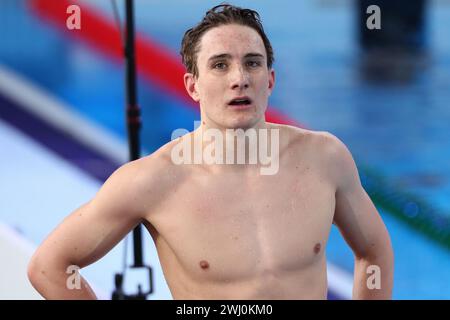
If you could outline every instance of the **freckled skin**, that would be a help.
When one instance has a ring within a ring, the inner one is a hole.
[[[199,262],[199,264],[202,269],[204,269],[204,270],[209,268],[209,263],[207,261],[203,260]]]

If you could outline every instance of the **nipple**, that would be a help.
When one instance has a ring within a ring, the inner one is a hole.
[[[209,268],[209,263],[205,260],[201,260],[199,264],[202,269],[205,270]]]
[[[317,243],[314,247],[314,253],[317,254],[320,252],[321,248],[321,244],[319,243]]]

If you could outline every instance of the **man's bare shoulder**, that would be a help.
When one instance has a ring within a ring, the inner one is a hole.
[[[339,179],[340,172],[343,167],[347,167],[352,165],[353,158],[349,150],[343,142],[335,135],[327,131],[318,131],[287,125],[271,124],[272,128],[276,128],[280,129],[281,147],[281,153],[286,152],[297,161],[305,161],[320,166],[321,170],[328,172],[333,179]]]
[[[302,129],[292,127],[288,130],[292,130],[291,139],[295,149],[299,151],[300,154],[304,152],[308,153],[309,158],[314,160],[314,162],[321,166],[322,169],[328,173],[330,179],[337,185],[341,184],[343,180],[353,176],[356,171],[356,165],[349,149],[342,140],[335,135],[327,131],[317,131]]]
[[[102,193],[108,195],[109,201],[118,202],[125,202],[131,205],[137,206],[138,211],[142,209],[142,204],[155,203],[163,198],[164,194],[169,194],[169,192],[175,185],[179,183],[183,176],[183,171],[170,160],[170,151],[174,141],[171,141],[152,153],[139,159],[127,163],[118,168],[108,179],[102,187],[102,189],[108,191]]]
[[[157,183],[159,186],[162,183],[174,181],[182,172],[179,166],[175,165],[171,158],[171,151],[173,146],[178,142],[174,140],[165,144],[152,153],[137,160],[129,162],[122,167],[122,169],[126,175],[132,175],[136,177],[138,184],[143,183],[147,185],[150,183]]]
[[[330,152],[334,148],[338,147],[342,142],[334,135],[326,131],[317,131],[290,125],[269,123],[270,128],[279,129],[280,131],[280,138],[284,141],[280,144],[288,146],[289,149],[294,150],[299,150],[303,152],[307,151],[314,154],[321,155],[325,151]]]

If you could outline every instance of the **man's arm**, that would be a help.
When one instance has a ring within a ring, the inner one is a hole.
[[[108,252],[137,225],[141,222],[145,210],[141,201],[143,190],[139,187],[142,183],[142,170],[137,162],[125,164],[111,175],[93,199],[72,213],[47,237],[34,254],[28,266],[28,276],[32,284],[41,295],[48,299],[96,299],[95,294],[84,279],[80,277],[81,285],[78,289],[72,285],[76,282],[68,285],[68,280],[72,273],[66,273],[70,266],[82,268],[98,260]]]
[[[355,256],[353,299],[391,299],[392,295],[394,258],[390,238],[386,228],[376,208],[370,198],[362,187],[356,165],[351,154],[345,145],[337,137],[332,136],[331,166],[336,182],[336,204],[334,216],[334,223],[339,229],[344,238],[353,251]]]

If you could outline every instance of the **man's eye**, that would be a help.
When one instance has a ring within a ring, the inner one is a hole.
[[[258,61],[248,61],[247,64],[247,66],[252,67],[258,67],[262,64]]]
[[[222,62],[221,62],[214,64],[213,68],[218,69],[224,69],[226,68],[226,64]]]

